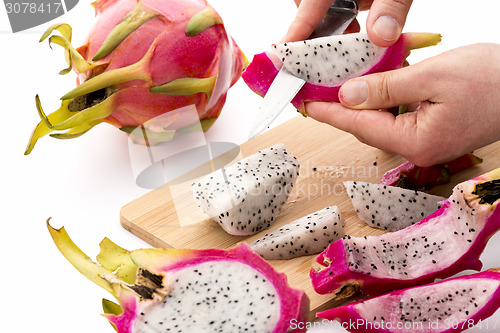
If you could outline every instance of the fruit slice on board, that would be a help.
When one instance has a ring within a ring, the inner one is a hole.
[[[440,281],[435,283],[399,290],[373,298],[360,301],[318,313],[318,317],[331,320],[339,320],[349,332],[382,332],[402,332],[406,331],[415,333],[432,332],[438,333],[445,332],[458,332],[474,327],[483,320],[491,316],[500,306],[500,269],[493,269],[483,272]]]
[[[500,209],[498,205],[500,197],[500,168],[475,178],[458,184],[440,209],[421,221],[404,229],[378,236],[362,237],[347,236],[331,245],[315,259],[321,266],[316,269],[312,269],[310,273],[314,289],[321,294],[333,293],[336,298],[348,297],[360,291],[370,295],[376,295],[392,290],[432,282],[438,278],[445,278],[467,269],[481,270],[482,264],[479,258],[485,247],[489,238],[500,229]]]

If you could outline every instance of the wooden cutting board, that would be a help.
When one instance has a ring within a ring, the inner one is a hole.
[[[232,236],[223,231],[216,223],[203,214],[193,201],[190,186],[193,180],[188,178],[184,183],[158,188],[127,204],[121,210],[121,223],[123,227],[155,247],[194,248],[227,248],[235,246],[239,242],[251,242],[267,232],[315,211],[330,205],[337,205],[346,221],[345,233],[355,236],[380,235],[382,231],[364,225],[358,219],[342,184],[346,180],[355,180],[373,182],[379,182],[384,172],[404,162],[403,158],[360,143],[351,135],[329,126],[301,116],[292,119],[241,145],[241,152],[237,159],[251,155],[259,150],[282,142],[301,162],[300,175],[289,199],[272,227],[253,236],[245,237]],[[312,313],[337,305],[328,295],[319,295],[314,292],[309,277],[309,271],[315,264],[313,255],[284,261],[275,260],[270,262],[277,270],[286,273],[291,286],[305,291],[310,299]],[[435,188],[430,192],[447,197],[456,183],[469,179],[500,166],[500,141],[478,150],[474,153],[485,160],[482,164],[461,172],[452,178],[452,183]]]

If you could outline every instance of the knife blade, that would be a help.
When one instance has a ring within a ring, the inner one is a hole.
[[[269,127],[296,95],[305,83],[304,79],[294,76],[283,65],[273,81],[256,113],[249,135],[250,140],[262,133]],[[309,38],[314,38],[331,35],[342,34],[356,16],[358,11],[358,0],[335,0],[330,7],[322,20],[318,25]]]

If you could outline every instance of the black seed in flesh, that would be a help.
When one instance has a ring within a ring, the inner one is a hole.
[[[212,332],[270,332],[279,319],[280,305],[274,286],[261,274],[246,264],[236,261],[210,261],[166,273],[167,281],[174,281],[171,286],[171,292],[163,301],[141,310],[143,314],[137,318],[133,328],[133,333],[176,332],[198,332],[200,328],[208,329]],[[261,316],[264,312],[269,316]]]
[[[350,34],[355,36],[346,35],[344,36],[331,36],[308,41],[307,43],[301,42],[278,44],[273,50],[283,61],[286,68],[291,72],[310,83],[328,87],[341,85],[344,82],[353,77],[359,76],[365,73],[373,66],[380,61],[385,51],[385,48],[380,48],[370,42],[367,38],[366,34]],[[313,68],[321,72],[322,80],[314,80],[307,72],[306,68]],[[311,48],[313,48],[313,53],[316,57],[310,58],[305,62],[305,55],[309,54]],[[334,51],[338,56],[332,58],[330,54]],[[362,59],[359,64],[358,59]]]
[[[337,206],[330,206],[303,217],[267,234],[253,242],[251,246],[253,250],[264,258],[269,260],[284,259],[290,259],[295,257],[319,253],[325,249],[328,245],[344,236],[344,227],[345,223]]]
[[[343,241],[346,250],[348,262],[357,264],[356,271],[380,278],[393,278],[403,280],[418,278],[427,274],[441,271],[458,261],[473,245],[483,227],[484,222],[482,217],[476,217],[476,209],[471,207],[460,190],[462,185],[457,185],[448,201],[450,206],[445,209],[450,218],[443,217],[448,215],[436,214],[427,218],[425,222],[408,228],[383,235],[364,238],[358,237],[345,237]],[[370,265],[375,264],[378,268],[375,272]],[[390,269],[391,262],[395,267],[394,271]],[[459,215],[462,219],[456,219]]]
[[[297,178],[300,165],[299,161],[282,144],[265,149],[224,169],[220,169],[199,181],[192,186],[194,200],[204,212],[218,222],[228,233],[236,235],[250,235],[270,226],[285,203]]]
[[[439,202],[446,199],[443,197],[432,195],[422,192],[384,185],[355,181],[345,181],[344,185],[359,218],[363,221],[371,226],[385,230],[394,231],[403,229],[419,221],[434,212],[441,206]],[[408,199],[404,202],[399,200],[402,197]]]
[[[435,328],[443,327],[452,322],[459,327],[465,322],[466,325],[470,318],[486,307],[500,287],[500,281],[492,277],[487,278],[478,273],[469,277],[445,280],[440,283],[430,284],[404,290],[396,295],[392,293],[373,298],[353,305],[359,315],[368,320],[365,325],[382,325],[382,321],[386,327],[398,324],[404,327],[413,327],[407,332],[428,332],[430,322]]]

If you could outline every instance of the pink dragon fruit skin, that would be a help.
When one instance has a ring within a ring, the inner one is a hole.
[[[468,153],[451,161],[427,167],[419,167],[410,162],[406,162],[397,167],[386,172],[382,177],[381,184],[386,185],[395,186],[412,189],[427,189],[439,185],[449,183],[451,175],[478,164],[482,163],[482,159],[471,153]]]
[[[387,48],[381,59],[362,75],[392,70],[402,67],[403,63],[409,54],[410,50],[429,46],[437,44],[441,38],[439,34],[425,33],[403,33],[398,41],[393,45]],[[274,55],[269,52],[263,52],[254,56],[253,59],[242,74],[243,79],[250,89],[261,96],[265,95],[271,84],[278,73],[282,65],[281,61]],[[309,101],[326,101],[339,102],[339,93],[340,85],[329,87],[317,85],[306,82],[291,102],[300,112],[305,113],[304,102]]]
[[[71,28],[64,24],[57,24],[50,27],[41,39],[45,39],[56,29],[62,36],[51,36],[49,41],[63,46],[66,50],[66,57],[70,65],[78,74],[77,87],[63,96],[61,108],[46,117],[37,95],[37,108],[42,120],[36,127],[26,150],[27,155],[39,138],[54,131],[67,131],[50,135],[62,139],[77,137],[101,122],[107,122],[129,133],[135,128],[153,121],[156,117],[189,105],[195,105],[203,130],[207,130],[218,117],[225,102],[227,91],[239,78],[248,61],[232,38],[227,35],[221,18],[205,0],[140,0],[98,0],[93,4],[96,11],[96,19],[89,33],[86,43],[75,50],[71,46]],[[190,125],[177,118],[164,131],[168,133]],[[75,118],[75,113],[81,113],[80,119]],[[166,135],[167,141],[172,135]],[[61,72],[67,74],[68,69]]]
[[[321,294],[333,293],[338,298],[350,297],[359,290],[368,295],[378,295],[391,290],[432,282],[437,278],[445,278],[467,269],[480,270],[482,266],[479,258],[486,245],[489,238],[500,229],[500,210],[497,206],[499,201],[500,168],[457,185],[452,194],[437,211],[415,224],[401,230],[379,236],[361,237],[353,237],[347,236],[331,245],[315,259],[322,267],[318,269],[312,269],[310,273],[314,289]]]
[[[169,325],[180,323],[187,326],[186,331],[208,331],[209,327],[222,332],[235,332],[236,327],[227,327],[232,319],[243,328],[273,332],[304,332],[301,328],[294,329],[290,323],[305,323],[309,318],[309,299],[303,291],[289,288],[285,274],[276,271],[264,260],[243,243],[229,250],[215,249],[196,250],[178,249],[143,249],[128,251],[116,245],[106,238],[100,243],[101,251],[97,257],[98,264],[92,261],[72,241],[64,228],[54,229],[47,223],[48,229],[57,247],[73,266],[92,281],[107,290],[118,300],[119,305],[107,300],[103,300],[105,316],[120,333],[155,332],[167,329]]]
[[[430,332],[438,333],[453,332],[459,332],[474,327],[479,322],[491,316],[500,306],[500,273],[498,269],[492,269],[482,272],[444,280],[435,283],[396,291],[376,297],[352,303],[318,313],[318,317],[330,320],[339,320],[346,329],[351,332],[398,332],[405,331],[417,333]]]

